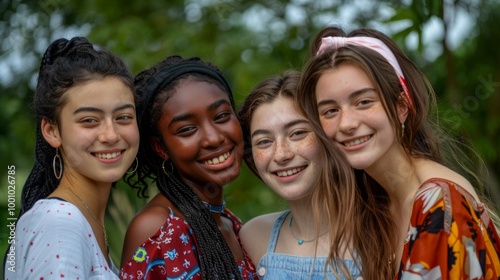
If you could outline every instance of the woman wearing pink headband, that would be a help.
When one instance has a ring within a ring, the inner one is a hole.
[[[490,216],[497,217],[482,202],[474,187],[465,176],[480,184],[479,177],[464,168],[455,168],[455,162],[447,161],[440,147],[452,145],[454,141],[442,134],[427,114],[436,106],[435,93],[426,77],[390,38],[375,30],[359,29],[347,34],[337,27],[329,27],[322,30],[314,39],[311,48],[311,58],[304,70],[299,90],[298,102],[313,121],[321,124],[326,133],[340,148],[357,174],[359,190],[363,193],[360,212],[371,218],[353,222],[355,235],[354,244],[355,250],[362,262],[364,279],[494,279],[500,277],[500,237]],[[370,239],[371,248],[359,246],[356,240]],[[379,219],[371,214],[381,210],[387,214]]]

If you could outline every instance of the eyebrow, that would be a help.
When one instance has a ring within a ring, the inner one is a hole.
[[[173,117],[171,121],[168,126],[169,127],[170,127],[177,122],[184,121],[186,120],[194,117],[194,114],[190,113],[186,113],[188,114],[185,114]],[[217,101],[216,101],[208,106],[208,110],[211,111],[216,110],[216,109],[224,104],[231,104],[225,99],[221,99]]]
[[[305,119],[299,119],[286,123],[283,128],[285,130],[286,130],[296,125],[301,124],[310,124],[308,123],[310,122]],[[257,135],[262,134],[266,134],[270,132],[269,130],[261,129],[257,129],[259,130],[255,130],[251,135],[251,139],[252,138]]]
[[[354,99],[367,92],[372,91],[377,91],[373,88],[364,88],[357,90],[348,95],[348,99],[350,100]],[[320,107],[329,104],[336,103],[338,103],[331,99],[326,99],[324,100],[323,100],[317,104],[317,107]]]
[[[94,107],[81,107],[74,111],[73,115],[83,112],[87,112],[104,113],[104,110]],[[115,112],[130,108],[135,110],[135,106],[131,104],[126,104],[113,109],[112,113],[113,112],[114,114]]]

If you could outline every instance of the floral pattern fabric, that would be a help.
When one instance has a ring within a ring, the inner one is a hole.
[[[132,258],[125,262],[120,272],[120,278],[129,280],[140,279],[202,279],[198,260],[198,256],[195,237],[192,229],[186,221],[179,217],[175,216],[173,211],[171,210],[169,217],[164,224],[157,232],[137,248]],[[243,249],[244,259],[237,262],[243,279],[258,279],[253,264],[245,251]],[[242,225],[241,221],[232,213],[226,208],[221,214],[231,220],[239,243],[241,244],[238,233]]]
[[[500,279],[500,238],[493,222],[482,204],[477,202],[465,189],[453,182],[443,179],[434,178],[427,181],[418,190],[413,207],[408,235],[409,241],[405,244],[399,271],[395,279],[423,279],[427,280],[442,279]]]

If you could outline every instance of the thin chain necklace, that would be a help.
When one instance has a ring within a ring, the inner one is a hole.
[[[101,226],[105,241],[105,244],[107,253],[109,253],[108,239],[107,234],[105,227],[94,215],[87,205],[72,189],[68,187],[68,188],[73,194],[75,196],[79,199],[90,214],[95,221]]]
[[[315,241],[317,239],[325,235],[328,231],[327,229],[324,233],[323,233],[319,235],[319,236],[309,240],[304,240],[297,237],[294,232],[293,229],[292,225],[293,221],[293,216],[291,216],[289,224],[289,227],[293,237],[298,240],[297,241],[298,245],[302,245],[304,243]]]

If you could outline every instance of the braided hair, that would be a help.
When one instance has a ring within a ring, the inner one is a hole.
[[[137,190],[138,197],[147,197],[146,193],[149,181],[155,182],[161,194],[171,201],[183,214],[193,231],[196,240],[201,272],[203,279],[241,279],[241,274],[230,249],[211,214],[195,191],[183,181],[172,165],[173,173],[167,175],[162,168],[165,160],[152,149],[151,140],[155,137],[162,139],[161,134],[157,127],[157,123],[161,117],[163,105],[175,90],[180,81],[188,78],[209,83],[215,85],[228,95],[234,111],[234,103],[231,90],[220,70],[215,66],[196,57],[186,58],[175,55],[167,58],[150,68],[139,73],[135,78],[134,82],[139,100],[137,110],[139,129],[141,138],[138,156],[138,167],[135,174],[126,174],[125,180],[132,188]]]
[[[35,92],[33,105],[35,111],[36,127],[35,162],[22,191],[20,216],[27,212],[34,204],[38,200],[46,197],[56,189],[60,180],[56,178],[52,169],[52,161],[57,151],[44,139],[41,130],[41,123],[44,118],[50,123],[56,125],[60,123],[59,117],[62,109],[65,104],[65,92],[72,87],[90,80],[113,76],[117,77],[133,91],[133,78],[122,60],[107,50],[96,47],[84,37],[75,37],[69,40],[63,38],[53,41],[44,53],[41,63]],[[63,166],[64,159],[60,160]]]

